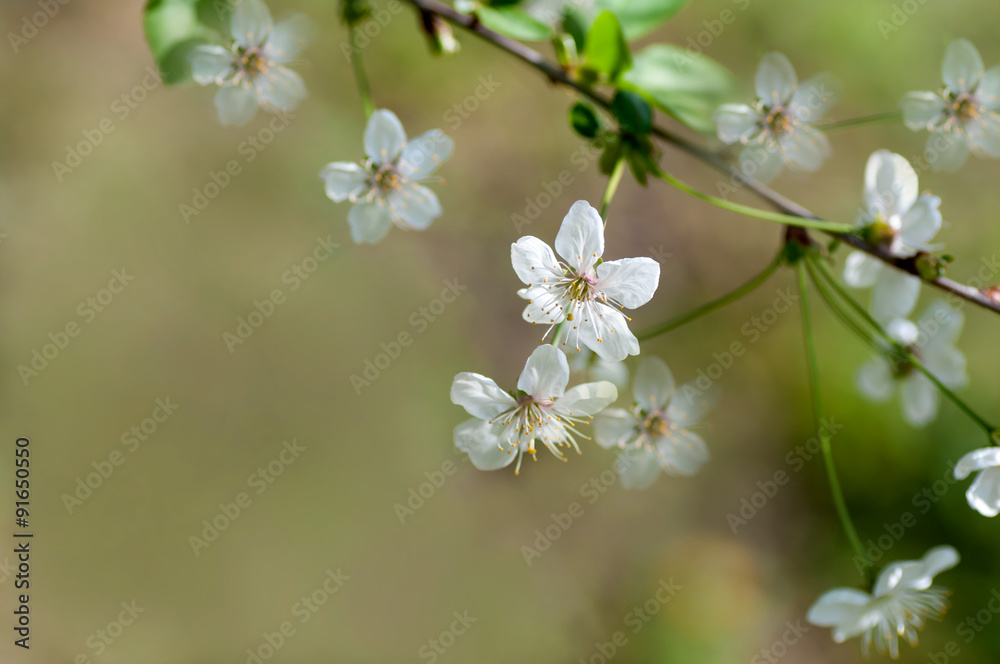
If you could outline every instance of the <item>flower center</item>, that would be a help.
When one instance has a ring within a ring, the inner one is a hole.
[[[372,179],[372,186],[384,194],[401,190],[407,179],[400,174],[394,164],[386,164],[375,170]]]
[[[793,119],[784,106],[776,106],[769,108],[764,107],[767,112],[765,123],[769,130],[774,134],[789,133],[794,129],[793,124]]]
[[[952,93],[951,98],[951,115],[961,121],[973,120],[980,117],[981,113],[980,105],[976,99],[971,93],[966,92],[958,95]]]
[[[897,379],[903,379],[914,373],[917,370],[915,364],[912,363],[904,353],[892,352],[889,357],[893,377]],[[906,350],[922,362],[922,359],[919,354],[916,346],[907,346]]]
[[[642,426],[645,433],[651,436],[658,435],[669,435],[671,429],[671,425],[665,413],[658,410],[647,412],[643,412]]]
[[[252,46],[250,47],[238,47],[237,53],[239,57],[239,73],[246,77],[250,77],[259,73],[267,73],[270,67],[270,62],[263,50],[258,46]]]

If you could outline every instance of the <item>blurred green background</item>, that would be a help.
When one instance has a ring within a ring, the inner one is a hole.
[[[333,2],[272,2],[275,16],[305,10],[321,29],[301,68],[311,97],[250,163],[239,145],[268,125],[262,113],[246,128],[219,127],[209,89],[156,87],[123,118],[115,101],[141,83],[151,63],[141,29],[142,2],[70,2],[18,51],[2,47],[0,249],[3,363],[3,495],[11,496],[13,438],[30,435],[33,452],[32,650],[12,647],[13,579],[1,573],[2,662],[242,663],[287,621],[295,628],[268,662],[601,662],[598,646],[624,631],[616,662],[862,662],[858,641],[837,647],[825,629],[810,628],[789,647],[774,647],[824,590],[861,584],[834,514],[821,461],[810,461],[735,535],[725,518],[786,464],[786,453],[812,436],[798,311],[786,313],[724,373],[721,399],[704,432],[714,458],[695,479],[661,478],[648,492],[580,493],[611,466],[614,455],[590,444],[564,465],[543,454],[521,472],[478,473],[452,449],[451,429],[467,416],[447,397],[454,373],[477,370],[511,387],[539,335],[523,323],[507,246],[519,236],[510,219],[565,169],[574,181],[525,232],[551,241],[566,210],[578,198],[598,204],[604,183],[594,168],[578,172],[581,142],[565,124],[572,97],[485,44],[461,34],[462,53],[447,59],[432,58],[407,7],[364,50],[377,105],[395,110],[411,135],[439,126],[458,146],[436,188],[446,213],[425,233],[394,231],[378,246],[351,245],[345,221],[348,208],[325,199],[317,173],[327,161],[360,159],[364,117],[341,45],[346,37]],[[853,389],[854,373],[870,354],[823,311],[818,320],[822,378],[829,412],[844,428],[833,438],[844,487],[863,538],[876,538],[909,511],[917,518],[886,559],[917,559],[929,546],[950,542],[962,552],[962,565],[938,578],[955,592],[946,623],[928,626],[917,649],[903,646],[901,662],[923,662],[954,639],[965,663],[995,661],[1000,629],[992,623],[967,644],[958,624],[984,610],[1000,582],[997,525],[966,506],[963,483],[949,485],[926,515],[912,501],[966,451],[982,445],[981,434],[948,403],[929,427],[914,431],[901,420],[897,403],[870,405]],[[738,17],[705,50],[744,80],[747,98],[758,59],[770,49],[787,53],[803,78],[828,69],[847,89],[831,120],[891,110],[906,91],[937,88],[943,47],[955,36],[973,40],[988,66],[1000,62],[994,1],[927,2],[885,39],[877,21],[889,21],[895,3],[869,0],[830,2],[696,0],[650,39],[685,44],[728,8]],[[771,260],[780,229],[708,207],[662,185],[641,188],[626,179],[610,211],[608,257],[667,254],[656,298],[634,315],[634,330],[676,315],[736,286]],[[783,175],[774,186],[830,219],[852,221],[860,203],[863,163],[878,147],[919,156],[926,135],[909,133],[900,122],[833,134],[835,157],[815,176]],[[921,174],[921,185],[941,196],[947,226],[940,236],[957,259],[951,276],[967,280],[1000,246],[994,193],[1000,164],[972,159],[957,175]],[[758,293],[721,312],[643,346],[668,361],[679,381],[691,380],[734,341],[750,341],[740,329],[794,281],[783,271]],[[961,345],[969,357],[970,403],[997,418],[997,318],[967,306]],[[288,299],[232,354],[222,337],[277,287]],[[349,379],[403,330],[415,340],[358,396]],[[234,158],[243,170],[187,225],[177,210]],[[82,331],[25,386],[17,368],[73,320]],[[575,501],[584,513],[529,567],[521,550]],[[194,554],[189,540],[243,491],[253,500],[209,546]],[[108,117],[115,129],[59,182],[51,165]],[[63,498],[116,451],[125,459],[82,504],[68,509]],[[327,237],[341,245],[298,289],[281,279]],[[717,175],[667,148],[661,163],[706,191],[715,191]],[[447,279],[468,287],[420,334],[409,318],[438,297]],[[135,279],[90,321],[77,308],[123,269]],[[402,524],[396,509],[450,461],[457,470]],[[294,438],[304,449],[261,494],[250,481]],[[120,440],[166,398],[179,406],[140,446]],[[300,603],[337,570],[350,578],[303,624]],[[635,632],[634,609],[654,597],[661,579],[682,588]],[[482,76],[501,84],[456,126],[447,113],[475,92]],[[5,0],[0,9],[5,34],[39,9],[35,2]],[[442,655],[428,644],[452,627],[454,611],[477,619]],[[145,611],[108,645],[99,636],[132,600]],[[4,501],[0,529],[13,531],[10,501]],[[937,294],[925,290],[919,310]]]

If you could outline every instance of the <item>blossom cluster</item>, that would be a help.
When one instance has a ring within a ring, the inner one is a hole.
[[[552,246],[535,236],[523,236],[511,245],[511,267],[524,286],[516,292],[525,303],[523,321],[546,328],[539,345],[527,358],[514,389],[506,390],[481,373],[463,372],[455,375],[449,396],[471,416],[454,428],[453,442],[480,471],[498,470],[513,464],[518,474],[526,452],[534,459],[542,447],[564,462],[568,448],[581,453],[581,441],[593,439],[601,448],[619,450],[618,468],[624,488],[646,489],[662,474],[692,477],[710,460],[708,446],[696,430],[712,404],[711,395],[691,385],[678,385],[663,359],[643,356],[636,365],[628,402],[613,407],[628,387],[627,358],[640,355],[640,344],[625,312],[648,304],[658,288],[661,267],[649,257],[604,260],[606,219],[586,201],[576,201],[565,215]],[[941,390],[962,388],[968,381],[965,356],[956,346],[963,323],[963,313],[942,301],[933,302],[916,318],[922,280],[891,265],[941,249],[934,241],[942,227],[941,198],[920,190],[915,168],[899,154],[880,149],[869,157],[864,174],[863,205],[854,223],[868,251],[853,251],[847,258],[842,278],[849,287],[872,290],[866,315],[884,337],[874,340],[877,356],[857,372],[857,388],[872,401],[884,402],[899,392],[903,418],[913,426],[927,425],[937,414]],[[346,218],[354,243],[378,243],[393,229],[425,231],[442,213],[441,202],[427,185],[455,150],[452,139],[436,128],[409,140],[399,118],[389,109],[370,110],[363,136],[364,159],[329,163],[319,173],[328,199],[352,204]],[[713,116],[719,140],[738,147],[741,172],[767,183],[782,171],[815,172],[832,156],[831,144],[819,122],[834,104],[840,87],[828,73],[800,82],[792,63],[781,53],[767,53],[757,68],[753,103],[720,105]],[[196,46],[189,55],[192,78],[201,85],[216,85],[215,108],[222,125],[244,125],[260,110],[289,114],[307,95],[303,79],[289,67],[310,41],[311,24],[301,13],[275,24],[263,0],[240,0],[232,11],[226,43]],[[872,650],[898,656],[901,637],[913,644],[927,619],[939,619],[948,608],[947,590],[933,584],[934,576],[959,564],[959,553],[951,546],[937,546],[920,560],[891,563],[881,570],[869,592],[841,587],[824,593],[809,610],[808,620],[831,629],[836,642],[859,636],[865,654]],[[928,131],[927,158],[934,171],[955,171],[972,155],[1000,159],[1000,66],[986,70],[976,47],[962,38],[948,45],[942,65],[940,90],[907,93],[900,103],[904,125],[914,131]],[[966,495],[970,506],[987,517],[1000,515],[1000,446],[968,452],[953,469],[958,480],[977,473]],[[462,1],[455,5],[468,14],[482,9],[480,3]],[[573,373],[589,378],[570,387]],[[592,439],[581,427],[592,423]]]

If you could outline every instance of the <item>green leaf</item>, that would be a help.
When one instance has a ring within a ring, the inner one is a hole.
[[[528,41],[544,41],[550,39],[554,33],[550,27],[524,11],[513,7],[482,7],[476,12],[480,22],[486,27],[494,31],[517,40]]]
[[[654,44],[636,54],[632,68],[623,76],[624,87],[642,93],[655,105],[693,129],[706,133],[712,133],[715,129],[711,116],[718,106],[735,98],[738,93],[738,83],[725,67],[709,58],[672,45]]]
[[[631,65],[631,56],[620,25],[617,18],[612,12],[605,11],[598,16],[586,37],[584,53],[586,57],[587,66],[591,69],[607,76],[610,81],[615,81],[621,73],[627,70]]]
[[[186,56],[198,45],[221,41],[220,32],[224,19],[215,11],[211,0],[150,0],[144,9],[143,24],[148,44],[165,83],[174,84],[190,81],[190,67]]]
[[[617,17],[628,41],[633,41],[643,36],[661,25],[671,18],[687,4],[690,0],[596,0],[596,9],[612,11]]]
[[[599,119],[593,109],[582,103],[577,103],[571,108],[570,115],[570,124],[577,133],[586,138],[594,138],[601,129],[601,124]]]
[[[649,105],[639,93],[631,91],[620,91],[615,94],[611,104],[611,109],[622,128],[629,133],[640,136],[646,135],[650,132],[652,124],[652,110]]]

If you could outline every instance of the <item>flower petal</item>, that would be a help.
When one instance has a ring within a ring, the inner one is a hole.
[[[939,400],[939,394],[936,386],[923,374],[912,374],[903,381],[901,395],[904,419],[915,427],[921,427],[933,420],[937,413]]]
[[[951,133],[937,132],[928,136],[925,149],[925,156],[933,171],[938,172],[952,172],[958,170],[966,161],[970,152],[970,148],[963,136]]]
[[[347,220],[351,230],[352,239],[356,244],[371,243],[376,243],[383,239],[392,227],[391,213],[387,205],[376,202],[355,204],[348,213]]]
[[[536,286],[518,290],[518,296],[529,301],[522,315],[524,320],[533,324],[555,325],[566,319],[566,308],[568,301],[564,298],[557,297],[550,289]],[[577,324],[572,328],[577,330]]]
[[[861,392],[870,399],[877,402],[884,402],[891,397],[895,387],[891,367],[888,361],[880,359],[864,365],[857,374],[857,384]]]
[[[425,230],[438,217],[442,215],[442,209],[439,201],[435,193],[424,186],[410,182],[403,186],[400,190],[392,192],[388,197],[394,219],[403,227],[419,230]]]
[[[615,464],[617,470],[620,476],[623,489],[645,489],[652,485],[660,474],[661,470],[657,454],[644,448],[640,449],[629,449],[619,454]]]
[[[889,217],[903,214],[913,206],[919,194],[919,185],[916,173],[907,160],[900,155],[892,153],[887,150],[878,150],[870,156],[866,166],[864,196],[868,209],[873,212],[880,212]]]
[[[359,196],[368,188],[368,171],[358,164],[349,162],[333,162],[324,167],[320,174],[320,178],[324,181],[326,194],[331,200],[338,203]]]
[[[981,472],[966,492],[966,497],[970,506],[984,516],[993,517],[1000,513],[1000,469],[992,467],[986,469]]]
[[[760,119],[756,110],[746,104],[724,104],[717,109],[713,115],[713,119],[716,124],[719,139],[727,144],[749,141],[752,135],[760,129],[759,123]]]
[[[312,40],[315,32],[315,27],[310,19],[303,14],[297,13],[276,24],[269,35],[265,47],[269,56],[279,63],[286,63],[297,57]]]
[[[896,562],[886,566],[877,577],[873,593],[875,597],[880,597],[890,593],[900,592],[906,590],[924,590],[932,585],[934,576],[957,565],[960,559],[958,552],[953,547],[945,545],[931,548],[920,561],[904,561]]]
[[[1000,117],[993,112],[986,112],[977,119],[966,124],[966,136],[971,151],[979,157],[992,158],[1000,158]]]
[[[915,203],[903,214],[899,237],[906,247],[915,250],[927,250],[930,242],[941,228],[942,218],[939,208],[941,201],[939,197],[927,194],[918,197]]]
[[[831,147],[827,136],[822,132],[808,125],[799,125],[790,133],[784,134],[778,139],[784,163],[790,170],[811,172],[819,169],[832,153]]]
[[[524,236],[511,245],[511,261],[515,272],[522,282],[529,286],[545,283],[556,283],[563,277],[559,262],[551,248],[543,241],[533,236]]]
[[[821,595],[808,611],[806,618],[812,624],[823,627],[850,628],[845,630],[844,636],[841,640],[855,636],[863,631],[858,625],[859,620],[866,610],[868,605],[872,598],[869,594],[862,591],[850,588],[836,588]]]
[[[400,155],[406,140],[405,132],[397,116],[389,110],[380,109],[375,111],[369,119],[364,133],[364,144],[366,155],[378,165],[393,163]]]
[[[634,309],[645,304],[651,300],[659,283],[660,271],[659,263],[647,257],[621,259],[602,263],[596,267],[597,279],[596,287],[608,297],[629,309]]]
[[[473,418],[458,425],[454,431],[454,443],[457,448],[468,454],[473,464],[477,469],[488,471],[502,468],[510,464],[516,456],[511,450],[504,450],[500,448],[499,440],[493,432],[491,426],[482,420]]]
[[[618,408],[613,409],[607,409],[598,414],[593,420],[594,436],[597,443],[603,448],[622,447],[633,442],[637,434],[638,423],[635,417],[628,411]]]
[[[516,401],[499,387],[496,382],[480,374],[468,372],[463,372],[455,375],[450,395],[452,403],[462,406],[469,414],[482,420],[488,421],[509,410],[516,406]]]
[[[188,55],[188,60],[191,67],[192,76],[197,83],[201,85],[217,84],[222,85],[233,71],[233,55],[230,51],[219,45],[202,45],[194,48]]]
[[[853,251],[848,257],[845,263],[843,278],[847,285],[857,288],[867,288],[873,286],[877,281],[882,269],[882,262],[861,251]]]
[[[641,359],[635,374],[633,386],[633,392],[635,400],[641,409],[647,411],[664,409],[674,392],[676,387],[675,380],[668,366],[660,357],[648,356]]]
[[[919,278],[894,268],[882,269],[880,276],[873,289],[870,310],[874,318],[881,323],[886,323],[898,318],[904,318],[912,312],[919,296],[921,282]]]
[[[763,183],[767,183],[774,179],[780,172],[784,164],[782,153],[777,144],[772,141],[765,144],[752,144],[745,147],[741,152],[739,159],[739,164],[742,174],[755,179]]]
[[[702,437],[686,429],[681,429],[662,439],[655,447],[660,455],[660,465],[669,474],[677,476],[690,476],[696,474],[710,458],[709,450]]]
[[[307,96],[306,88],[303,80],[299,74],[281,65],[275,65],[268,70],[266,74],[262,73],[254,77],[253,84],[262,107],[271,112],[277,112],[288,113],[294,110]]]
[[[956,479],[961,480],[967,478],[971,473],[987,469],[1000,467],[1000,447],[990,446],[992,447],[981,448],[970,452],[961,457],[955,466],[953,472]]]
[[[984,64],[978,51],[972,43],[964,39],[956,39],[951,42],[946,50],[942,66],[942,78],[945,84],[952,92],[966,92],[972,90],[984,74]]]
[[[943,121],[946,116],[947,103],[938,93],[926,91],[907,93],[899,103],[902,110],[904,124],[913,131],[926,130],[931,130]]]
[[[575,386],[567,391],[557,404],[560,411],[564,411],[575,417],[591,417],[598,413],[618,399],[618,391],[614,384],[607,381],[598,381]]]
[[[836,101],[841,90],[841,86],[837,79],[828,73],[821,73],[806,80],[799,84],[792,96],[790,104],[793,116],[796,120],[806,123],[813,123],[822,118]]]
[[[604,237],[603,222],[598,212],[585,201],[576,201],[564,218],[555,241],[555,248],[560,256],[581,273],[586,273],[604,252]]]
[[[755,85],[757,96],[768,105],[782,105],[790,99],[795,90],[798,80],[794,68],[786,56],[777,52],[772,52],[765,55],[760,63],[755,76]]]
[[[406,177],[413,180],[421,180],[426,178],[451,157],[454,147],[453,140],[440,130],[436,129],[427,132],[407,142],[401,153],[398,165],[399,172]]]
[[[241,86],[226,86],[219,89],[215,96],[214,101],[220,123],[225,126],[241,126],[249,122],[256,113],[258,106],[257,98],[251,90]]]
[[[640,350],[638,341],[628,327],[626,317],[616,308],[598,303],[592,314],[577,312],[576,317],[591,316],[582,320],[574,321],[574,326],[579,325],[579,340],[606,361],[621,361],[630,355],[638,355]]]
[[[545,344],[537,347],[528,358],[517,384],[518,389],[531,395],[537,400],[550,400],[562,397],[569,379],[569,367],[565,354],[555,347],[549,344]]]
[[[230,21],[230,27],[231,35],[236,42],[243,46],[253,46],[262,43],[267,37],[273,26],[272,17],[265,3],[260,0],[238,0],[232,13]]]
[[[980,81],[977,91],[977,99],[988,108],[995,111],[1000,105],[1000,64],[987,70]]]
[[[719,391],[714,383],[706,389],[702,389],[696,386],[694,381],[682,385],[676,389],[667,406],[667,419],[673,424],[680,427],[688,427],[700,422],[717,401],[719,396]]]

